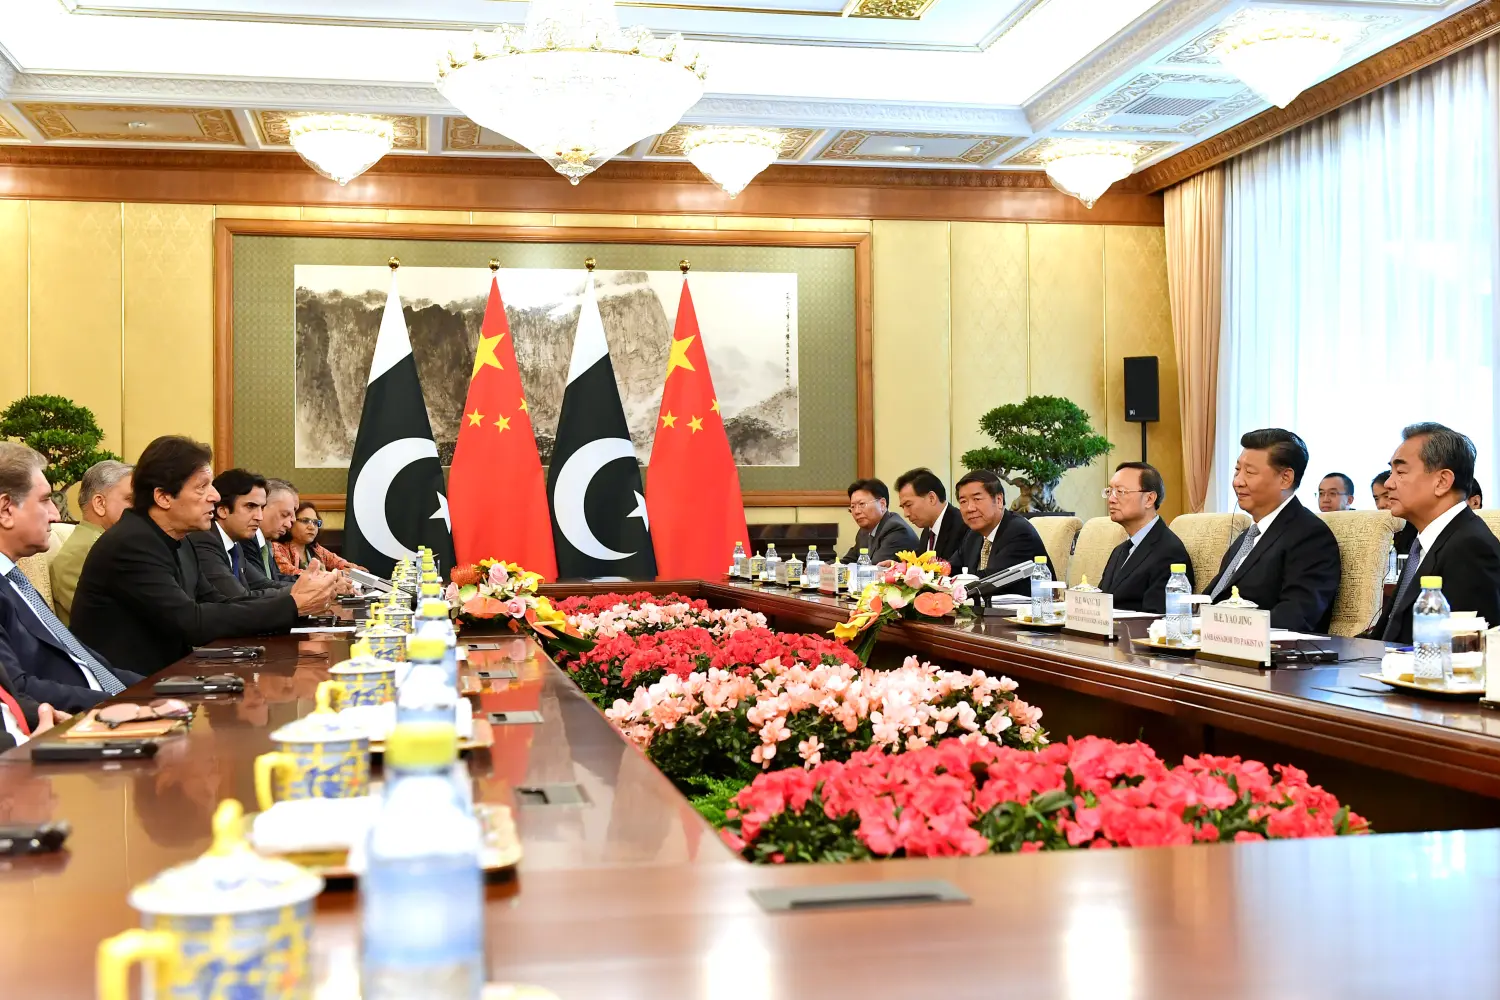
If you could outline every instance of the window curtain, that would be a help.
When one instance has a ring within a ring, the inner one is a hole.
[[[1354,478],[1357,507],[1372,508],[1368,482],[1388,464],[1406,423],[1437,420],[1472,436],[1478,448],[1477,479],[1493,483],[1496,453],[1495,360],[1497,331],[1494,301],[1500,238],[1497,126],[1500,113],[1500,40],[1477,45],[1233,160],[1225,167],[1224,302],[1218,378],[1218,428],[1208,509],[1233,510],[1232,477],[1242,432],[1267,425],[1290,428],[1306,439],[1312,460],[1299,493],[1304,503],[1315,503],[1318,479],[1335,470]]]
[[[1209,488],[1215,433],[1222,309],[1224,217],[1224,177],[1221,168],[1213,167],[1182,182],[1165,192],[1165,225],[1169,297],[1179,374],[1178,384],[1187,511],[1202,512]]]

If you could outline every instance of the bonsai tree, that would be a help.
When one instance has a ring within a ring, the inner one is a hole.
[[[1086,465],[1113,448],[1104,436],[1096,434],[1085,411],[1068,399],[1051,396],[1030,396],[1020,403],[1008,404],[992,409],[980,418],[980,428],[995,442],[994,446],[975,449],[962,454],[961,461],[968,470],[990,470],[1019,491],[1010,509],[1022,512],[1059,510],[1053,492],[1066,471]]]
[[[98,462],[109,459],[119,460],[118,455],[98,447],[104,435],[92,411],[64,397],[55,395],[27,395],[16,400],[0,414],[0,437],[16,439],[42,454],[48,462],[45,474],[53,490],[53,498],[64,518],[70,516],[64,494],[68,487],[80,481],[86,470]]]

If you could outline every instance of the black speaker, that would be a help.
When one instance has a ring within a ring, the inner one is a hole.
[[[1158,360],[1157,356],[1124,357],[1124,387],[1125,419],[1130,422],[1159,422],[1159,391]]]

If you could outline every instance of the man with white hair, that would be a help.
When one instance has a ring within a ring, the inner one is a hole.
[[[81,481],[77,496],[82,518],[49,564],[53,604],[59,618],[66,624],[70,621],[73,598],[86,556],[98,538],[118,521],[121,515],[131,504],[131,466],[115,460],[105,460],[87,469]]]

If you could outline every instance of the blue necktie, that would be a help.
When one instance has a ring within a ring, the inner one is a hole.
[[[1408,555],[1404,569],[1393,598],[1390,617],[1381,639],[1390,640],[1394,638],[1399,628],[1396,612],[1416,575],[1421,561],[1421,545],[1419,539],[1414,539]]]
[[[6,577],[25,599],[33,612],[54,637],[67,651],[76,663],[92,675],[106,694],[115,695],[124,690],[124,685],[78,641],[56,616],[19,567],[14,567]]]
[[[239,582],[244,583],[244,578],[241,571],[241,554],[238,544],[233,544],[229,550],[233,574]]]

